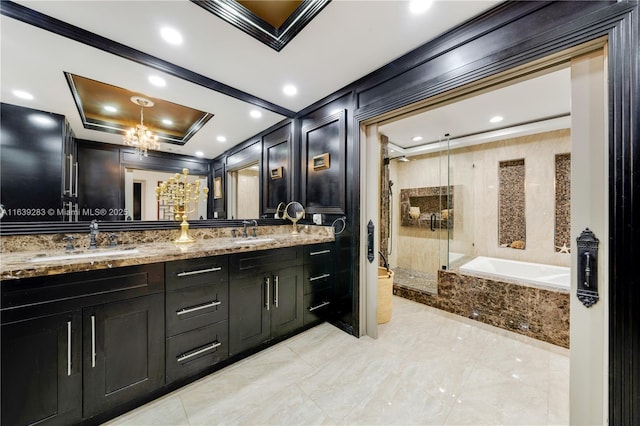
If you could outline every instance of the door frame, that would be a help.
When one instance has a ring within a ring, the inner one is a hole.
[[[371,267],[367,267],[366,252],[367,221],[372,220],[376,223],[379,216],[378,203],[379,197],[375,197],[375,211],[370,199],[379,189],[378,179],[372,179],[375,170],[376,176],[380,175],[379,161],[373,162],[374,152],[379,156],[379,145],[376,134],[375,140],[376,146],[372,147],[372,133],[368,126],[407,112],[471,94],[492,86],[509,83],[518,78],[524,78],[536,69],[544,69],[598,49],[603,49],[611,35],[607,37],[601,37],[586,41],[559,52],[553,53],[544,58],[530,61],[530,63],[476,80],[471,78],[462,86],[448,92],[444,92],[419,102],[399,107],[392,105],[381,114],[381,108],[358,111],[354,118],[354,128],[361,130],[354,135],[356,146],[360,149],[361,171],[360,199],[362,208],[360,216],[360,253],[358,257],[360,278],[359,283],[361,305],[360,310],[361,335],[377,336],[377,323],[374,327],[370,319],[376,311],[377,294],[370,294],[378,275],[373,274]],[[599,423],[610,419],[613,396],[607,390],[605,378],[609,375],[608,344],[606,333],[609,317],[604,315],[604,323],[597,328],[605,332],[595,339],[603,342],[601,362],[599,365],[590,364],[592,370],[576,372],[572,368],[572,373],[586,376],[595,375],[596,379],[589,383],[604,385],[592,392],[587,388],[579,391],[572,383],[572,393],[578,392],[587,398],[583,405],[588,404],[597,408],[589,410],[589,414],[579,416],[581,422],[587,419],[591,422]],[[602,261],[610,265],[615,263],[613,246],[606,261],[603,255]],[[610,215],[609,230],[615,227],[615,215]],[[610,128],[608,138],[610,147],[615,141]],[[612,196],[609,203],[610,209],[615,210],[615,201]],[[602,285],[607,286],[613,279],[609,276]],[[611,181],[613,174],[611,170],[609,176],[609,186],[615,184]],[[609,302],[606,298],[601,302],[602,306]],[[574,291],[573,287],[571,297],[573,307]],[[610,82],[608,91],[612,91],[613,86]],[[573,409],[572,418],[578,418]],[[609,100],[609,112],[613,108]],[[607,398],[610,403],[607,411]],[[610,165],[615,159],[609,159]],[[607,271],[606,266],[601,272]],[[572,402],[577,400],[572,397]]]

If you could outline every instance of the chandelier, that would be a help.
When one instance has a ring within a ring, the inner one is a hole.
[[[123,139],[125,145],[135,147],[138,157],[148,157],[148,149],[155,150],[159,149],[158,137],[151,132],[143,123],[143,111],[145,107],[151,107],[155,104],[150,100],[142,97],[134,96],[130,98],[132,102],[140,106],[141,107],[140,120],[140,124],[137,124],[135,128],[128,130]]]

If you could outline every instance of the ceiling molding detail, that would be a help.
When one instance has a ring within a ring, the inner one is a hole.
[[[7,0],[1,0],[0,5],[0,14],[4,15],[39,28],[129,60],[152,68],[229,96],[287,117],[295,117],[295,112],[222,83],[169,62],[91,32]]]
[[[283,23],[280,27],[276,28],[235,0],[190,0],[195,4],[215,15],[275,50],[279,52],[332,0],[304,0]]]
[[[64,74],[83,125],[87,129],[117,134],[123,134],[140,121],[140,108],[130,102],[132,96],[141,95],[137,92],[133,92],[126,89],[65,72]],[[202,111],[156,98],[152,98],[156,108],[147,111],[147,118],[145,122],[161,142],[183,146],[215,115]],[[101,108],[104,104],[118,105],[119,111],[117,115],[107,114]],[[174,123],[170,125],[174,128],[168,129],[161,121],[161,117],[164,113],[164,116],[179,119]]]

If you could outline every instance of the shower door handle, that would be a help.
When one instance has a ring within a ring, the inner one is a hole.
[[[437,218],[435,213],[432,213],[430,217],[430,223],[431,231],[434,231],[435,233],[435,222]]]

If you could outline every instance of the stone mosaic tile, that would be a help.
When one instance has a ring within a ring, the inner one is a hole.
[[[499,197],[498,222],[499,242],[500,246],[506,245],[510,246],[515,242],[526,242],[526,222],[525,199],[525,159],[519,159],[517,160],[503,161],[499,163]],[[515,245],[515,248],[524,248],[524,246]]]
[[[556,253],[571,247],[571,239],[570,235],[571,231],[571,153],[559,154],[555,156],[555,234],[554,241]]]

